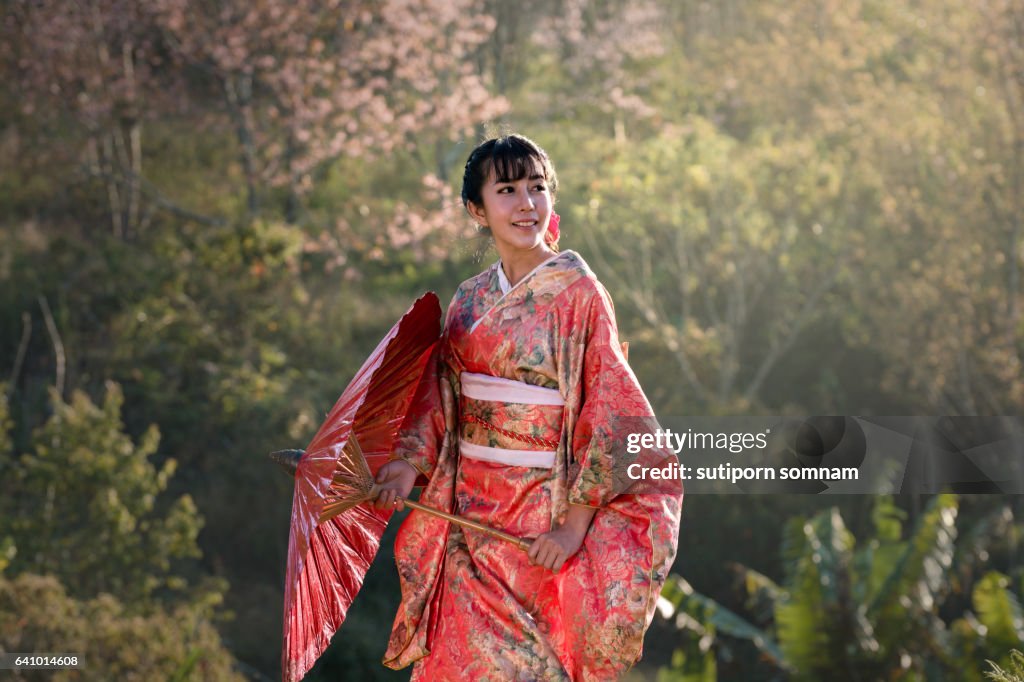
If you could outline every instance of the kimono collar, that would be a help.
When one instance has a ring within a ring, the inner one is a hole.
[[[503,269],[500,258],[495,264],[499,288],[503,296],[509,293],[513,287],[509,281]],[[562,254],[556,253],[551,256],[539,264],[519,281],[517,285],[527,280],[540,268]]]

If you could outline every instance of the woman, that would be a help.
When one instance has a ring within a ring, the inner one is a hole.
[[[400,528],[395,549],[403,595],[384,662],[397,669],[415,661],[413,680],[605,680],[619,678],[640,656],[643,636],[675,554],[682,490],[669,494],[622,494],[614,473],[621,471],[622,437],[614,429],[618,417],[652,417],[652,411],[620,348],[610,297],[580,257],[572,251],[558,253],[558,220],[552,209],[558,179],[546,153],[526,137],[511,135],[486,141],[473,151],[465,167],[462,197],[470,216],[492,235],[501,260],[459,287],[447,312],[444,333],[400,433],[395,459],[380,469],[377,479],[383,489],[375,504],[400,508],[419,473],[429,479],[420,501],[526,538],[535,538],[527,552],[501,540],[413,511]]]

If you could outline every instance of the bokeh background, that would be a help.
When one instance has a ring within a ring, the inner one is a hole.
[[[267,451],[303,445],[366,355],[416,295],[432,288],[446,301],[459,283],[494,260],[458,202],[462,166],[473,145],[502,129],[525,133],[546,148],[559,171],[563,246],[580,252],[611,291],[635,371],[659,414],[1020,414],[1024,412],[1022,286],[1024,255],[1024,3],[1020,0],[382,0],[37,0],[0,2],[0,649],[11,652],[80,651],[88,663],[81,671],[17,673],[14,680],[277,680],[291,482],[266,460]],[[1024,645],[1019,503],[1016,497],[949,495],[925,497],[691,496],[685,503],[678,561],[633,680],[977,680]],[[387,540],[347,621],[310,679],[408,679],[379,665],[399,592]]]

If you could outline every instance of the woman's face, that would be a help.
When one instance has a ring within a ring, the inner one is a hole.
[[[495,172],[492,168],[481,189],[482,207],[470,202],[468,206],[470,213],[480,225],[490,228],[500,255],[506,261],[526,252],[549,251],[543,240],[550,220],[552,209],[551,195],[544,177],[543,168],[539,162],[534,161],[532,170],[523,178],[516,180],[495,177]]]

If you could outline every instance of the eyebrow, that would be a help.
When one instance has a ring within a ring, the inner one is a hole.
[[[498,184],[515,182],[516,180],[505,178],[497,178],[493,184]],[[541,174],[533,174],[527,179],[531,180],[546,180],[545,176]]]

